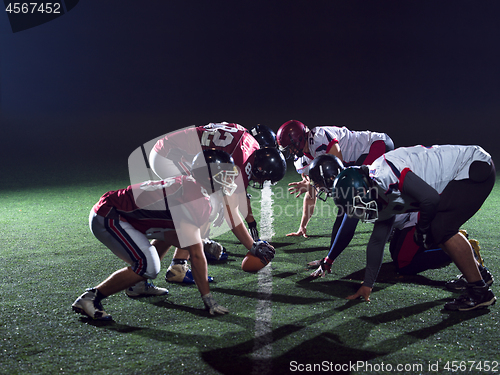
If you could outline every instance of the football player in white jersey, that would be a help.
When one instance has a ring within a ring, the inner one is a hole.
[[[387,134],[368,131],[351,131],[345,127],[329,126],[320,126],[310,129],[301,122],[296,120],[289,120],[280,126],[277,133],[277,142],[280,149],[287,155],[293,154],[299,160],[312,160],[318,156],[325,154],[331,154],[338,157],[345,166],[367,164],[372,162],[385,152],[394,149],[394,143]],[[313,213],[316,202],[316,194],[307,177],[307,170],[298,173],[306,175],[300,182],[289,183],[289,192],[297,197],[304,193],[303,212],[298,231],[287,235],[289,236],[302,236],[307,237],[307,225]],[[335,236],[332,232],[332,243]]]
[[[428,147],[419,146],[398,148],[383,155],[368,166],[345,168],[336,178],[333,187],[333,196],[337,206],[346,211],[347,216],[375,224],[367,248],[367,264],[363,284],[356,293],[346,298],[353,299],[361,297],[368,301],[382,262],[384,247],[393,226],[395,215],[415,211],[419,211],[419,220],[416,227],[414,239],[417,244],[426,248],[438,245],[447,253],[458,268],[467,282],[466,293],[458,298],[445,304],[445,309],[464,311],[493,305],[497,299],[481,275],[481,267],[476,260],[470,243],[459,231],[460,227],[478,211],[490,193],[495,183],[496,172],[491,156],[479,146],[444,145]]]

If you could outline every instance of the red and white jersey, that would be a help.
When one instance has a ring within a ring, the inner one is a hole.
[[[383,220],[397,213],[407,212],[415,208],[414,202],[401,193],[406,174],[410,171],[414,173],[434,189],[441,194],[450,181],[457,180],[469,179],[469,167],[475,161],[481,161],[491,164],[491,156],[481,146],[437,145],[431,147],[418,146],[408,147],[402,147],[388,152],[377,159],[369,166],[370,176],[377,184],[380,192],[390,205],[379,211],[379,220]]]
[[[146,234],[150,229],[157,228],[175,229],[174,221],[185,220],[199,227],[208,222],[211,209],[209,198],[202,193],[202,188],[189,176],[180,176],[157,181],[149,181],[129,186],[127,188],[105,193],[93,207],[94,212],[98,215],[105,217],[118,214],[120,219],[128,222],[139,231]],[[182,214],[175,216],[171,215],[173,210]]]
[[[242,131],[247,131],[247,129],[241,125],[240,124],[232,123],[223,122],[219,123],[210,123],[204,126],[203,127],[207,129],[215,129],[229,127],[234,127]]]
[[[295,159],[294,163],[297,173],[302,174],[308,175],[309,173],[309,168],[311,163],[314,160],[305,155],[302,156]]]
[[[246,188],[251,177],[251,173],[254,157],[253,153],[260,148],[257,140],[240,125],[236,124],[220,123],[212,123],[202,127],[192,127],[168,134],[156,142],[154,149],[158,154],[166,158],[171,159],[173,154],[180,154],[190,163],[196,154],[203,150],[212,149],[217,149],[225,151],[232,156],[236,166],[238,167],[243,180],[244,186]]]
[[[332,146],[338,143],[343,157],[343,162],[347,164],[356,162],[361,155],[369,153],[372,143],[379,140],[385,141],[388,137],[385,133],[381,133],[368,131],[352,131],[345,127],[327,126],[319,126],[314,128],[309,132],[307,141],[309,146],[309,153],[312,159],[329,152]]]

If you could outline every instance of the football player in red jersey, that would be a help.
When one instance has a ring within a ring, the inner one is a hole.
[[[211,123],[205,126],[186,128],[160,137],[155,143],[149,155],[149,162],[153,171],[161,177],[190,173],[192,156],[201,150],[214,149],[222,150],[230,154],[240,171],[241,177],[236,183],[239,187],[236,196],[229,198],[233,201],[231,205],[242,207],[241,212],[247,211],[246,220],[250,230],[250,235],[246,229],[237,209],[233,214],[233,224],[231,228],[234,234],[247,249],[251,249],[255,242],[259,241],[258,233],[246,192],[247,187],[262,188],[264,181],[269,181],[274,184],[283,178],[286,172],[286,163],[280,151],[272,147],[261,148],[256,139],[242,125],[231,123]],[[176,249],[171,265],[167,271],[167,281],[193,283],[192,277],[186,265],[189,254],[181,249]],[[220,201],[214,201],[212,206],[219,207],[220,213],[216,221],[220,226],[222,216],[222,205]],[[263,130],[256,129],[254,133],[258,136]]]
[[[146,280],[156,278],[160,270],[161,260],[171,245],[185,249],[190,255],[193,276],[206,308],[212,314],[225,314],[229,310],[217,304],[211,295],[207,277],[207,265],[202,246],[201,234],[209,224],[211,208],[208,192],[220,191],[223,195],[231,196],[236,189],[235,178],[238,174],[231,157],[226,153],[219,150],[210,150],[198,154],[194,159],[202,161],[193,176],[180,176],[158,181],[148,181],[104,194],[91,210],[89,218],[90,228],[93,234],[117,256],[130,265],[115,272],[95,287],[87,289],[72,305],[74,311],[98,320],[112,320],[111,316],[104,311],[101,301],[105,298],[134,286],[134,296],[147,295],[163,295],[168,293],[167,289],[155,287]],[[166,245],[158,248],[150,243],[150,238],[161,238]],[[140,288],[143,294],[137,293]]]

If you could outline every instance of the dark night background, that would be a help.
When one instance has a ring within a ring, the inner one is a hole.
[[[63,16],[36,27],[13,33],[6,12],[0,13],[1,123],[1,145],[2,165],[28,171],[63,162],[89,166],[108,165],[125,170],[128,155],[144,142],[175,129],[217,121],[237,122],[249,128],[260,123],[275,129],[291,118],[300,120],[310,127],[317,125],[346,125],[351,129],[387,132],[398,146],[421,144],[481,144],[500,163],[497,136],[500,114],[500,1],[391,1],[387,0],[355,1],[320,0],[308,1],[180,1],[83,0]]]

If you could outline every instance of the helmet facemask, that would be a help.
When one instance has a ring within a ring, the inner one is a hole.
[[[237,188],[235,181],[238,175],[238,170],[234,165],[232,170],[222,170],[212,176],[213,182],[217,183],[222,186],[221,191],[222,189],[223,194],[227,196],[231,196],[235,192]],[[213,186],[212,187],[214,191],[219,190]]]
[[[353,199],[352,206],[347,206],[347,213],[349,217],[354,217],[359,219],[363,222],[368,223],[375,223],[378,219],[378,206],[376,200],[371,200],[367,202],[358,193]]]
[[[288,159],[293,155],[300,158],[300,157],[304,156],[304,153],[300,147],[300,145],[295,142],[294,141],[290,135],[290,144],[285,147],[284,147],[280,145],[279,149],[283,154],[286,159]]]

